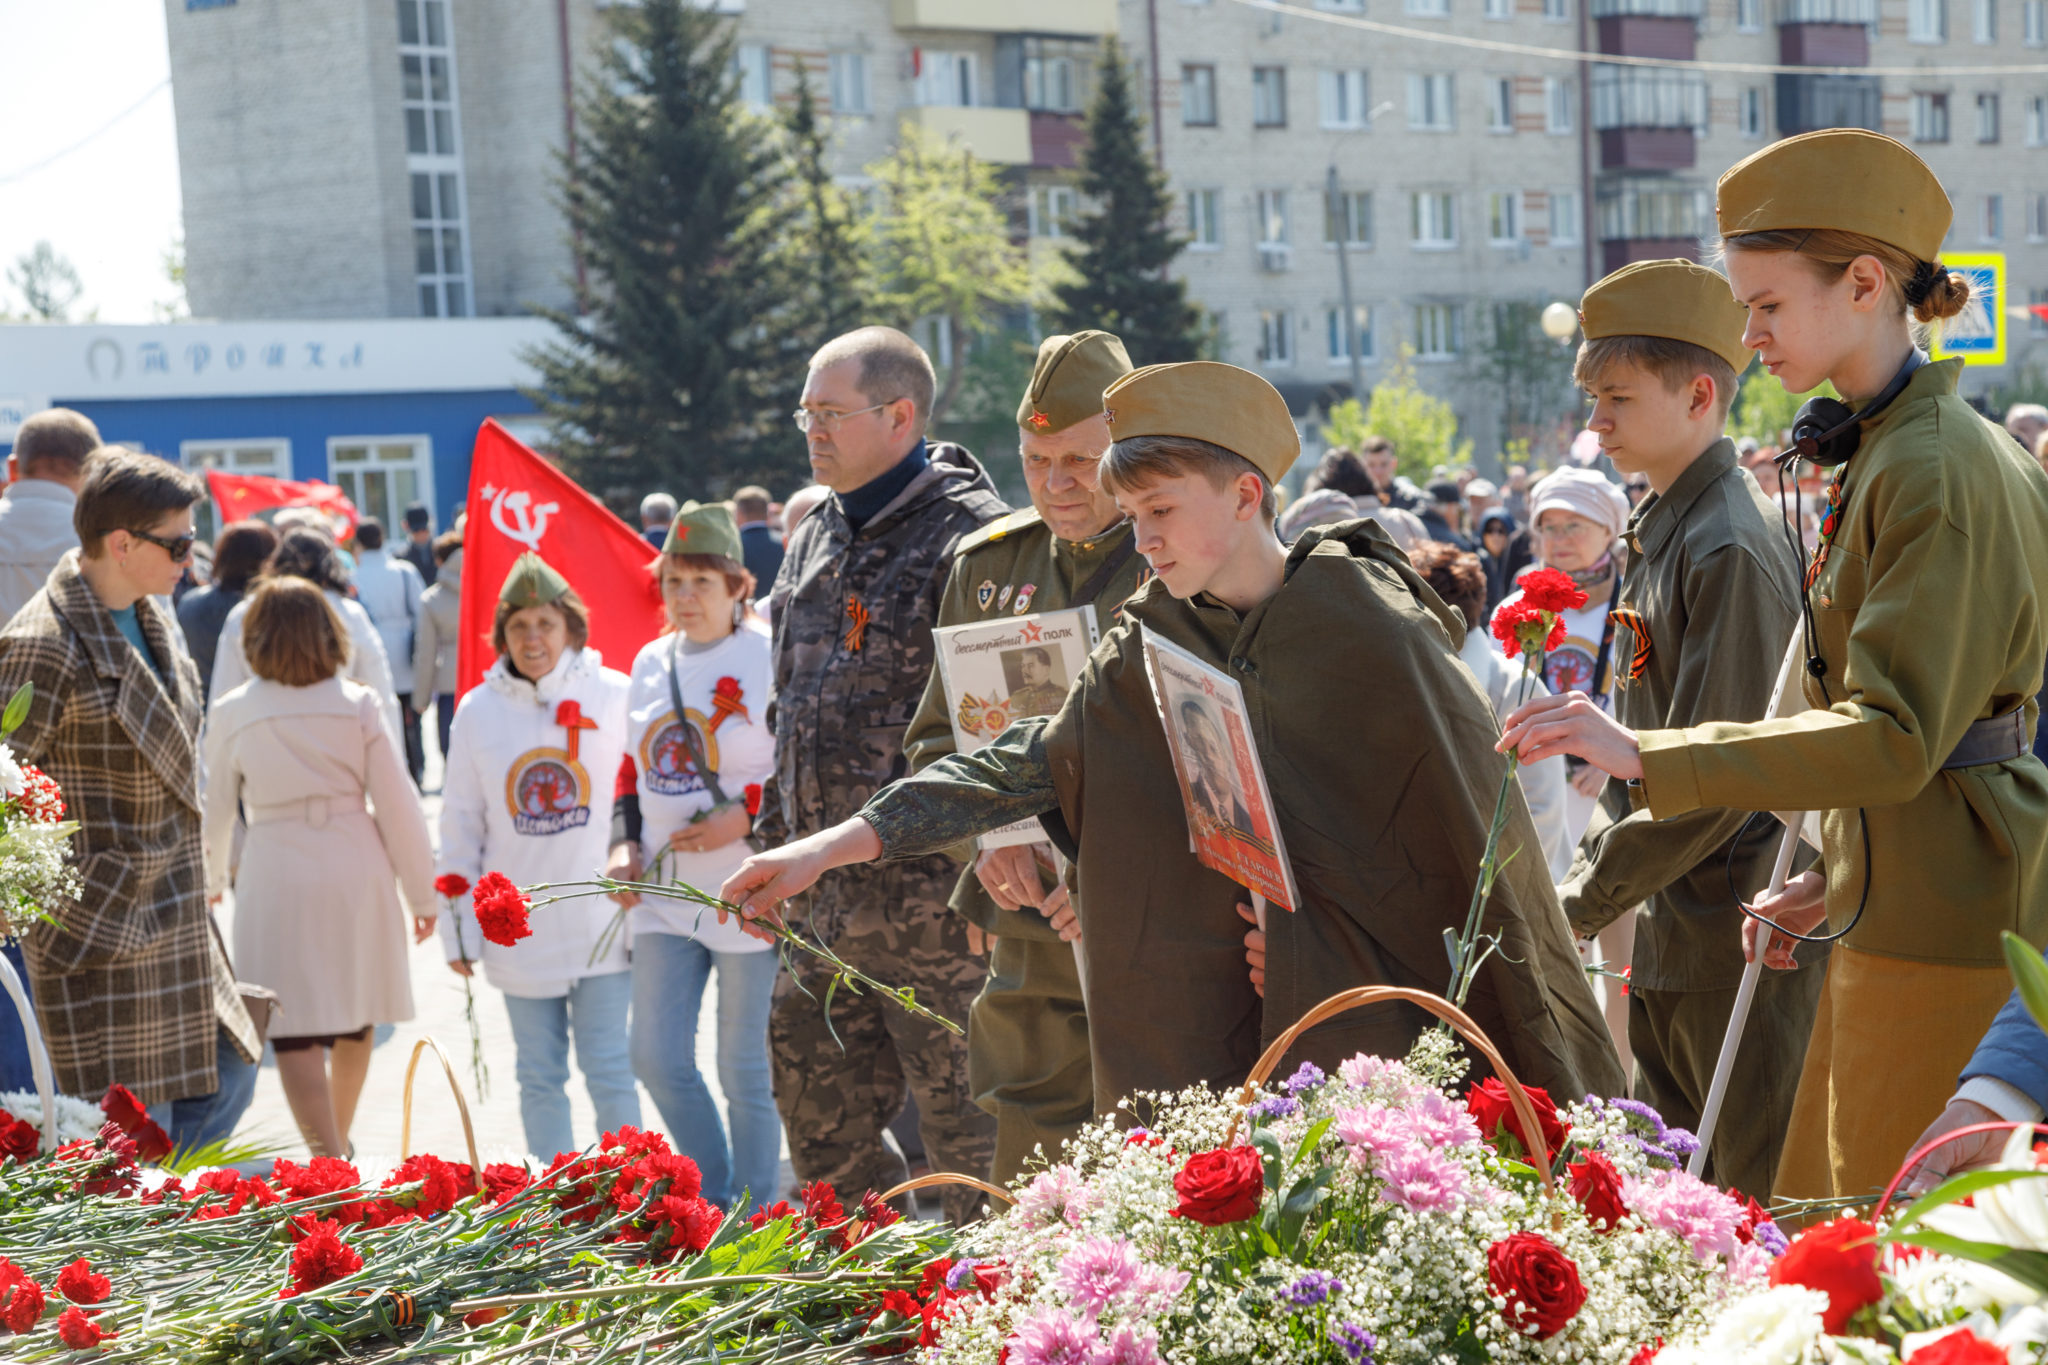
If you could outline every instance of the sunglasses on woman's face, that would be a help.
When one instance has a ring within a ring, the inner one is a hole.
[[[164,550],[173,563],[184,563],[192,554],[197,538],[193,535],[174,537],[162,537],[146,531],[131,528],[129,533]]]

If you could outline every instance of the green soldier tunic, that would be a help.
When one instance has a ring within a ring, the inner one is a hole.
[[[1764,717],[1783,651],[1797,621],[1798,567],[1780,517],[1725,438],[1711,445],[1663,492],[1638,506],[1625,533],[1631,552],[1620,603],[1642,623],[1649,645],[1633,669],[1628,629],[1616,634],[1617,718],[1632,730]],[[1630,814],[1589,832],[1559,893],[1568,919],[1579,936],[1591,936],[1638,904],[1629,999],[1629,1039],[1637,1064],[1635,1094],[1672,1124],[1696,1130],[1744,965],[1740,940],[1742,916],[1729,882],[1747,897],[1766,888],[1782,828],[1760,820],[1737,846],[1736,835],[1750,813],[1709,807],[1660,821],[1652,818],[1638,787],[1613,786],[1629,795]],[[1810,967],[1761,979],[1710,1156],[1712,1178],[1761,1198],[1770,1191],[1812,1022],[1823,970]],[[1807,948],[1800,959],[1825,962],[1825,949]]]
[[[997,1118],[994,1180],[1009,1186],[1035,1147],[1053,1153],[1095,1115],[1088,1028],[1074,944],[1064,943],[1035,910],[1004,911],[986,894],[971,864],[976,852],[970,842],[953,851],[968,863],[949,904],[972,923],[996,936],[987,984],[970,1008],[969,1079],[977,1102]],[[1072,542],[1055,538],[1034,509],[1025,509],[994,522],[961,540],[936,621],[941,628],[1015,615],[1020,593],[1031,612],[1067,609],[1113,560],[1115,565],[1092,598],[1103,631],[1149,572],[1125,522],[1088,541]],[[915,771],[954,751],[954,734],[941,680],[934,669],[923,702],[906,735],[905,751]],[[1036,690],[1053,693],[1043,706],[1027,706],[1026,687],[1011,694],[1013,715],[1051,715],[1059,709],[1068,689],[1047,684]]]
[[[1462,926],[1502,770],[1492,709],[1455,652],[1465,630],[1374,522],[1311,529],[1291,549],[1279,592],[1244,615],[1205,595],[1181,602],[1153,583],[1124,604],[1125,622],[1106,634],[1058,717],[1020,721],[973,755],[953,755],[881,793],[862,810],[890,859],[919,855],[1015,819],[1054,812],[1078,861],[1084,977],[1099,1112],[1137,1091],[1240,1082],[1264,1046],[1319,1001],[1347,987],[1384,983],[1441,991],[1450,976],[1442,931]],[[1265,1000],[1254,993],[1243,954],[1242,888],[1189,855],[1187,822],[1141,649],[1140,626],[1237,675],[1304,906],[1269,909]],[[1516,798],[1502,846],[1509,859],[1484,914],[1502,946],[1483,968],[1467,1006],[1521,1078],[1561,1096],[1620,1093],[1624,1078],[1550,883],[1526,806]],[[1401,1056],[1426,1022],[1420,1012],[1396,1003],[1348,1013],[1307,1033],[1294,1053],[1328,1067],[1359,1051]]]

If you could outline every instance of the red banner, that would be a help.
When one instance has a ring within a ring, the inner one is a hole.
[[[566,577],[591,612],[589,645],[601,652],[607,665],[626,673],[640,649],[665,626],[658,588],[650,566],[655,554],[649,543],[568,477],[511,436],[496,421],[487,419],[480,429],[472,457],[464,541],[458,691],[465,692],[479,682],[494,659],[489,642],[498,593],[519,556],[531,549]]]
[[[358,511],[338,486],[318,481],[295,481],[266,476],[231,474],[209,468],[206,475],[210,493],[220,510],[222,524],[247,518],[261,511],[285,507],[312,507],[347,524],[340,537],[347,540],[358,520]]]

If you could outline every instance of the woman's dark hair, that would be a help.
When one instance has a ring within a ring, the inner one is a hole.
[[[252,594],[245,625],[244,646],[251,671],[258,677],[295,687],[309,686],[333,678],[348,660],[349,640],[346,627],[319,587],[294,576],[264,580]]]
[[[432,541],[432,552],[437,565],[444,564],[457,551],[463,548],[465,534],[460,530],[451,530]]]
[[[147,530],[167,514],[184,510],[206,497],[206,485],[193,474],[159,457],[114,446],[100,446],[87,458],[72,520],[85,558],[99,558],[106,536],[115,530]]]
[[[1325,453],[1305,483],[1304,494],[1325,490],[1339,492],[1352,497],[1377,496],[1377,492],[1359,456],[1349,449],[1337,448]]]
[[[265,567],[265,577],[287,576],[302,578],[324,589],[345,593],[349,586],[349,580],[335,544],[325,534],[311,528],[299,527],[286,532],[271,555]]]
[[[1445,603],[1464,614],[1469,630],[1479,627],[1484,611],[1487,586],[1484,572],[1476,555],[1441,542],[1425,541],[1416,545],[1410,553],[1411,563]]]
[[[219,587],[234,591],[245,590],[250,580],[262,571],[265,562],[277,548],[279,539],[274,527],[254,519],[234,522],[223,528],[215,544],[212,580]]]

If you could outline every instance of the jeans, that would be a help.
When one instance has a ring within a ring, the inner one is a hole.
[[[438,739],[444,763],[449,750],[452,722],[457,700],[453,694],[437,693],[435,697],[435,707]]]
[[[767,1030],[779,960],[776,952],[718,953],[687,936],[645,931],[633,937],[632,1070],[649,1091],[678,1151],[695,1160],[702,1174],[705,1198],[729,1210],[745,1195],[755,1204],[772,1203],[777,1194],[782,1128],[773,1095]],[[705,990],[714,967],[718,977],[717,1067],[731,1125],[731,1143],[696,1061],[696,1039]]]
[[[229,1138],[252,1100],[258,1073],[258,1063],[243,1060],[226,1030],[221,1028],[217,1044],[217,1089],[210,1094],[182,1098],[148,1107],[149,1117],[167,1132],[175,1148],[196,1149]]]
[[[0,1092],[36,1090],[26,1032],[10,997],[0,990]],[[33,1001],[22,951],[17,942],[0,943],[0,952],[13,967],[26,995]]]
[[[411,693],[398,693],[396,697],[403,730],[403,741],[408,771],[416,788],[422,783],[425,759],[423,743],[421,714],[413,709]]]
[[[545,998],[503,997],[511,1025],[522,1121],[529,1152],[543,1162],[562,1152],[576,1152],[568,1095],[570,1031],[574,1030],[577,1060],[593,1104],[600,1133],[641,1124],[641,1112],[629,1055],[627,1028],[632,991],[629,971],[580,977],[565,996]]]

